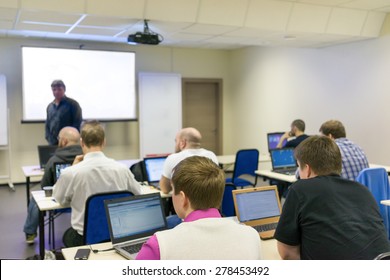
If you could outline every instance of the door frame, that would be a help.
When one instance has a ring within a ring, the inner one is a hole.
[[[223,97],[222,92],[223,94],[223,80],[216,78],[182,78],[182,124],[184,121],[185,109],[184,105],[186,100],[187,84],[200,83],[198,84],[205,83],[210,83],[215,84],[217,88],[216,92],[217,104],[217,108],[218,112],[216,113],[217,121],[217,128],[216,126],[217,131],[216,135],[217,139],[217,151],[215,151],[217,155],[221,155],[223,150]]]

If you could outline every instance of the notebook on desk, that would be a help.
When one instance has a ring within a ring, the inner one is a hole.
[[[297,163],[294,156],[294,149],[292,148],[284,148],[280,149],[276,149],[270,150],[270,154],[272,166],[272,171],[275,172],[288,175],[294,175],[297,169]]]
[[[159,157],[150,157],[144,158],[144,161],[145,173],[147,177],[148,184],[155,187],[159,189],[159,182],[161,178],[163,171],[164,163],[167,157],[168,156],[161,156]]]
[[[276,149],[279,142],[281,138],[284,134],[284,132],[273,132],[271,133],[267,133],[267,138],[268,150]],[[287,139],[285,139],[282,144],[283,146],[287,143]]]
[[[233,194],[234,205],[239,222],[243,223],[254,228],[259,232],[260,238],[265,240],[273,238],[277,224],[281,214],[281,207],[278,192],[276,186],[267,186],[265,187],[261,187],[249,188],[233,190],[232,194]]]
[[[111,241],[115,250],[127,259],[134,259],[143,245],[155,232],[167,229],[167,224],[163,208],[161,197],[159,193],[151,193],[153,194],[140,195],[108,200],[104,201]]]
[[[46,164],[48,161],[54,154],[58,146],[54,145],[39,145],[37,146],[38,150],[38,154],[39,158],[40,166],[41,169],[45,169]]]

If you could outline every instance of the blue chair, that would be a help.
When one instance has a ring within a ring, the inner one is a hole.
[[[356,181],[368,187],[368,188],[373,195],[378,204],[380,212],[384,222],[387,232],[389,238],[390,236],[390,207],[381,204],[380,201],[382,200],[386,200],[390,199],[390,186],[387,171],[383,168],[366,168],[361,171],[356,179]]]
[[[233,198],[232,191],[236,189],[236,186],[231,183],[226,183],[222,201],[221,208],[221,215],[225,217],[236,216],[236,212],[235,210]]]
[[[238,187],[251,186],[255,186],[257,182],[257,176],[254,172],[258,169],[259,155],[259,151],[256,149],[243,149],[245,150],[240,150],[236,153],[236,157],[235,161],[233,174],[231,178],[226,178],[226,183],[231,183]],[[245,179],[241,177],[245,175]]]
[[[89,196],[86,202],[84,222],[83,238],[85,245],[92,244],[100,243],[110,241],[110,236],[109,232],[107,219],[104,206],[104,200],[125,197],[134,195],[128,191],[116,191],[114,192],[109,192],[99,193]]]

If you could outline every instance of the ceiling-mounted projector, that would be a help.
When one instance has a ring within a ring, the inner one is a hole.
[[[159,34],[151,31],[150,30],[148,26],[147,20],[144,20],[144,31],[142,32],[137,32],[128,36],[128,44],[144,44],[157,45],[163,41],[163,37]]]

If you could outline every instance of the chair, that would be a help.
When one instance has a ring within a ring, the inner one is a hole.
[[[134,195],[128,191],[116,191],[114,192],[109,192],[99,193],[89,196],[86,202],[85,211],[84,224],[83,237],[85,245],[105,242],[110,240],[110,236],[108,228],[108,224],[104,206],[104,200],[125,197]]]
[[[221,206],[221,215],[225,217],[236,216],[236,215],[233,198],[232,191],[236,189],[236,187],[234,184],[230,183],[226,183]]]
[[[386,253],[382,253],[375,257],[374,260],[390,260],[390,252],[384,252]]]
[[[259,151],[256,149],[243,149],[245,150],[240,150],[236,153],[236,157],[235,161],[233,174],[231,178],[227,178],[225,182],[234,184],[237,187],[242,187],[252,185],[250,186],[255,186],[257,182],[257,176],[254,172],[258,169],[259,155]],[[252,177],[254,180],[248,180],[247,177]],[[245,179],[240,177],[244,175]]]
[[[368,187],[368,188],[373,195],[378,204],[380,212],[384,222],[387,232],[389,238],[390,236],[390,207],[381,204],[380,201],[382,200],[386,200],[390,199],[390,186],[387,171],[383,168],[366,168],[361,171],[356,179],[356,181]]]

